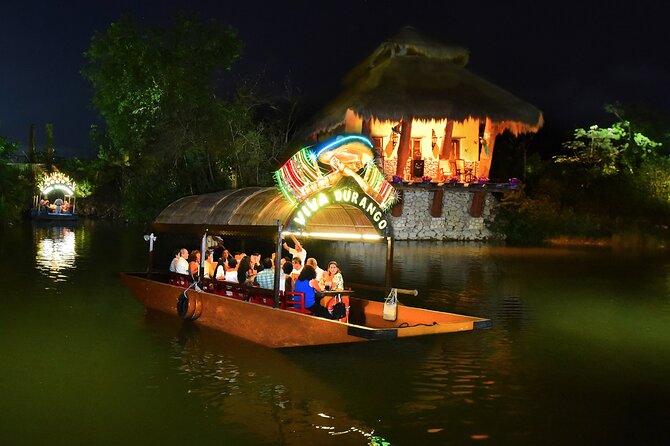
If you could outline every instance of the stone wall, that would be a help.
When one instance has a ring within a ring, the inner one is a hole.
[[[477,241],[498,238],[486,226],[485,221],[493,221],[499,202],[490,191],[484,191],[485,197],[481,217],[471,217],[470,212],[475,191],[468,188],[445,188],[442,200],[442,213],[440,217],[431,217],[431,211],[435,189],[416,187],[405,187],[401,188],[403,195],[403,208],[402,215],[398,217],[389,216],[394,232],[394,239],[399,240],[464,240]]]

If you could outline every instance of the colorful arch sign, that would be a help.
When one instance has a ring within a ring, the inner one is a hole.
[[[374,162],[373,145],[369,138],[359,135],[348,135],[338,137],[316,146],[303,148],[287,161],[275,174],[278,187],[286,199],[297,206],[286,227],[299,230],[305,227],[311,217],[321,209],[331,204],[344,204],[356,207],[364,213],[379,233],[386,234],[388,226],[388,221],[385,215],[393,204],[399,199],[394,187],[386,179]]]
[[[70,177],[60,172],[54,172],[50,174],[45,174],[39,182],[38,187],[41,193],[45,196],[54,191],[59,190],[63,192],[65,196],[72,196],[75,194],[76,184]]]

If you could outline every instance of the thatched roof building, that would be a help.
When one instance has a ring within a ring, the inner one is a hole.
[[[472,175],[487,176],[495,137],[506,129],[518,134],[524,132],[536,132],[543,124],[542,113],[535,107],[465,69],[470,54],[467,49],[445,45],[422,36],[412,28],[404,28],[396,37],[388,40],[348,74],[344,80],[345,90],[319,113],[310,124],[303,129],[303,135],[310,135],[315,138],[334,132],[361,132],[372,137],[384,159],[384,171],[406,177],[413,176],[413,163],[407,163],[411,149],[412,160],[423,160],[437,176],[457,173],[452,168],[458,159],[470,164]],[[399,147],[396,147],[397,139],[391,129],[401,135]],[[391,159],[395,169],[388,170]]]

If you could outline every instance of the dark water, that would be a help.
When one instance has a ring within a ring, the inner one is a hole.
[[[119,282],[118,271],[146,269],[146,245],[137,229],[87,222],[74,229],[22,226],[1,232],[3,290],[0,321],[0,445],[144,444],[177,445],[321,445],[414,444],[563,445],[666,445],[670,434],[670,258],[650,255],[629,256],[604,250],[518,249],[473,244],[397,243],[393,284],[421,291],[418,297],[400,299],[404,304],[492,318],[494,329],[394,342],[280,350],[269,350],[162,315],[148,314]],[[332,257],[344,265],[345,280],[373,282],[383,280],[384,246],[314,243],[306,248],[324,264]]]

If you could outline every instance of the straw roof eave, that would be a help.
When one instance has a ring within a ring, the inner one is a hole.
[[[395,56],[371,68],[365,77],[361,77],[326,107],[304,130],[304,134],[329,132],[343,124],[347,110],[351,110],[361,118],[396,122],[410,117],[421,120],[444,119],[463,121],[469,118],[488,119],[494,122],[510,122],[527,131],[537,131],[543,124],[542,112],[508,92],[448,61],[417,56]]]

